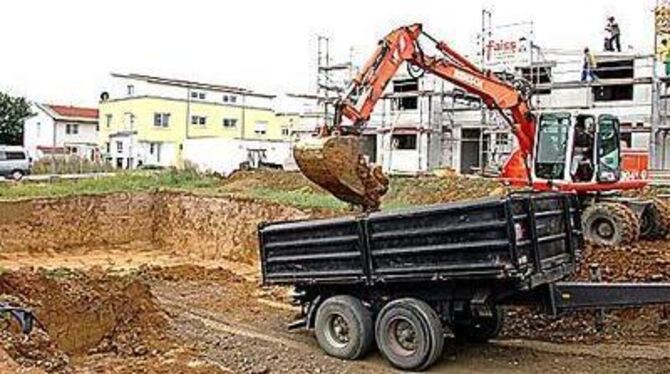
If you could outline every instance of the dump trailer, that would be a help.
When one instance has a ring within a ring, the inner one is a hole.
[[[312,329],[322,349],[331,356],[351,360],[363,357],[375,342],[381,353],[394,367],[406,370],[424,370],[441,357],[447,330],[456,337],[455,341],[483,342],[496,337],[503,325],[503,305],[534,305],[553,315],[573,310],[627,307],[653,304],[670,303],[670,283],[630,284],[569,282],[565,281],[575,270],[583,245],[579,204],[576,194],[549,193],[516,193],[505,197],[438,205],[393,212],[378,212],[343,218],[267,223],[258,226],[263,283],[267,285],[286,285],[295,287],[295,302],[301,306],[301,317],[288,327]]]

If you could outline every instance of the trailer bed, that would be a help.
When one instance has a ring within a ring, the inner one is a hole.
[[[503,198],[492,198],[468,202],[451,203],[386,213],[382,212],[343,218],[282,222],[259,225],[259,236],[263,280],[265,284],[283,285],[358,284],[369,286],[379,284],[429,282],[455,280],[502,280],[516,284],[517,288],[531,288],[563,278],[572,272],[577,254],[583,245],[578,204],[575,195],[555,193],[516,193]]]

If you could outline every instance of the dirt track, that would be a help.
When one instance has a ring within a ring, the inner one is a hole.
[[[137,299],[148,305],[155,305],[162,319],[148,321],[139,326],[140,330],[124,329],[120,331],[139,331],[138,340],[112,340],[118,347],[105,342],[102,346],[94,340],[86,353],[70,349],[68,364],[52,368],[44,363],[63,361],[63,346],[51,347],[50,358],[42,361],[19,355],[18,361],[26,367],[35,365],[53,372],[104,372],[127,373],[141,372],[228,373],[260,373],[281,372],[292,373],[369,372],[382,373],[393,372],[375,351],[365,361],[345,362],[323,356],[312,336],[301,332],[289,332],[284,328],[297,311],[287,303],[286,289],[262,289],[245,266],[231,266],[231,270],[243,272],[244,277],[226,269],[210,269],[189,265],[178,265],[170,267],[143,267],[137,271],[126,270],[109,275],[95,268],[81,272],[73,270],[71,275],[57,274],[55,278],[47,280],[31,271],[10,272],[2,277],[14,276],[26,281],[26,287],[35,287],[46,294],[51,294],[62,285],[76,299],[87,286],[100,291],[100,300],[106,300],[107,295],[98,287],[99,283],[133,285],[141,290],[140,284],[147,284],[150,295],[141,292],[128,302],[133,306]],[[627,373],[631,372],[662,373],[670,372],[670,339],[651,338],[632,344],[620,339],[605,343],[589,344],[543,342],[509,337],[488,345],[458,346],[449,338],[443,360],[431,372],[470,373],[475,372],[494,373],[579,372],[602,373]],[[121,326],[132,327],[135,317],[146,316],[147,308],[137,309]],[[160,334],[146,333],[147,327],[161,327]],[[78,320],[76,309],[64,322]],[[35,308],[39,316],[42,309],[39,303]],[[49,332],[62,330],[53,325]],[[39,352],[49,351],[41,346]]]

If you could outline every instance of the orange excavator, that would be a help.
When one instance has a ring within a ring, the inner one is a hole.
[[[362,206],[366,211],[380,208],[381,199],[388,189],[389,180],[382,172],[380,167],[368,163],[361,149],[361,134],[386,87],[402,65],[428,72],[449,82],[480,98],[489,109],[497,111],[508,123],[519,145],[502,167],[501,177],[506,183],[518,186],[528,186],[540,191],[552,190],[571,191],[578,193],[583,204],[584,233],[586,238],[598,243],[615,245],[634,241],[639,237],[654,238],[666,235],[670,228],[670,209],[660,201],[625,198],[620,195],[620,191],[640,189],[648,184],[643,180],[622,180],[619,122],[616,117],[608,115],[597,116],[583,113],[534,113],[530,105],[531,85],[521,79],[511,81],[505,80],[490,72],[483,71],[444,43],[424,32],[421,23],[397,28],[380,41],[378,48],[338,102],[333,122],[322,127],[318,138],[299,142],[294,148],[294,156],[300,169],[305,176],[343,201]],[[432,56],[425,53],[420,41],[423,37],[431,42],[440,54]]]

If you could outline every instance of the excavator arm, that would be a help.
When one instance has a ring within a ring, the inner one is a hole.
[[[294,155],[301,170],[306,177],[332,193],[341,200],[363,206],[366,210],[379,208],[381,198],[388,188],[388,181],[379,168],[368,164],[361,153],[360,136],[384,90],[403,63],[408,63],[460,87],[470,93],[479,96],[487,107],[498,110],[510,125],[520,145],[504,167],[503,176],[529,181],[526,159],[532,150],[535,131],[535,121],[527,100],[521,90],[491,74],[482,71],[443,42],[438,41],[424,32],[420,23],[396,29],[384,38],[373,55],[358,75],[354,79],[337,105],[335,119],[331,125],[324,128],[319,139],[298,143],[294,149]],[[418,41],[422,35],[432,41],[441,56],[430,56],[425,54]]]

